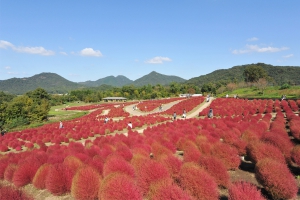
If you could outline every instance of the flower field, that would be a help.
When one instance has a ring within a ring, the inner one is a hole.
[[[83,107],[67,108],[79,110],[94,110],[89,114],[80,118],[63,122],[65,127],[59,130],[59,124],[50,124],[40,127],[7,134],[0,138],[0,199],[35,199],[34,195],[23,188],[30,185],[38,191],[46,191],[53,196],[63,196],[69,199],[92,200],[96,199],[107,200],[163,200],[172,199],[185,200],[208,199],[216,200],[220,198],[234,200],[249,199],[299,199],[299,180],[295,177],[300,175],[300,119],[299,115],[300,101],[258,100],[252,100],[221,98],[213,100],[210,105],[204,101],[204,97],[193,97],[188,99],[184,99],[163,112],[140,116],[135,116],[124,109],[127,105],[131,108],[133,103],[91,105]],[[172,121],[171,116],[174,112],[181,113],[184,108],[189,116],[198,106],[207,104],[207,107],[199,111],[198,117]],[[252,175],[255,181],[251,181],[241,178],[233,178],[232,174],[243,171]],[[154,100],[145,105],[150,109],[152,104],[157,108],[161,103]],[[214,118],[206,118],[209,108],[214,110]],[[108,123],[104,123],[104,117],[110,117]],[[167,104],[176,100],[174,99],[162,103]],[[129,122],[133,124],[132,128],[127,127]]]

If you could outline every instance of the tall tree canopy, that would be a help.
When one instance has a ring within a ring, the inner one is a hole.
[[[243,75],[244,75],[246,83],[247,82],[256,82],[261,78],[267,78],[268,76],[267,72],[260,66],[254,65],[250,65],[252,66],[247,66],[244,71]]]

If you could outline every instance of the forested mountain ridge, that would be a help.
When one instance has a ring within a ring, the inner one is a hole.
[[[254,65],[261,66],[274,81],[278,85],[285,83],[293,85],[300,85],[300,66],[274,66],[262,63],[258,63],[256,64],[252,64],[237,66],[227,69],[222,69],[214,71],[206,75],[202,75],[188,80],[175,76],[164,75],[154,71],[134,81],[132,81],[126,77],[121,75],[116,77],[110,76],[94,81],[89,81],[78,83],[70,81],[54,73],[43,73],[35,75],[31,77],[23,78],[13,78],[5,80],[0,80],[0,91],[12,94],[22,94],[40,87],[44,89],[49,93],[66,93],[75,90],[85,88],[101,90],[104,89],[108,89],[114,87],[122,87],[126,85],[142,86],[147,85],[167,85],[173,82],[188,84],[192,84],[200,87],[204,84],[208,83],[233,82],[239,82],[244,80],[244,76],[243,74],[246,67]]]
[[[194,84],[198,86],[201,86],[206,83],[215,83],[221,81],[233,82],[237,82],[244,81],[244,76],[243,74],[246,67],[254,65],[259,66],[261,66],[274,81],[275,83],[280,85],[284,83],[288,83],[292,85],[300,85],[300,67],[298,66],[275,66],[262,63],[259,63],[255,64],[250,64],[238,66],[235,66],[231,68],[227,69],[222,69],[216,70],[206,75],[200,75],[202,76],[192,78],[185,82],[186,83]]]
[[[35,90],[37,88],[43,88],[49,93],[65,93],[71,90],[78,89],[82,87],[84,87],[83,86],[77,83],[72,82],[54,73],[41,73],[31,77],[23,78],[13,78],[5,80],[1,80],[0,83],[0,91],[2,91],[13,94],[23,94],[29,91]]]
[[[163,75],[156,72],[152,72],[134,81],[132,81],[124,76],[120,75],[116,77],[110,76],[100,79],[96,81],[89,81],[77,83],[69,81],[66,79],[54,73],[43,73],[26,78],[14,78],[6,80],[0,80],[0,91],[2,91],[13,94],[22,94],[40,87],[44,89],[50,93],[66,93],[71,91],[69,90],[74,90],[84,88],[88,88],[93,89],[100,88],[121,87],[126,85],[130,85],[141,86],[150,84],[151,85],[155,85],[159,84],[164,85],[168,84],[172,82],[183,82],[186,80],[176,76]]]
[[[142,86],[150,84],[150,85],[154,85],[158,84],[165,85],[169,84],[173,82],[181,83],[186,81],[186,80],[177,76],[164,75],[156,72],[154,71],[153,71],[147,75],[144,76],[136,80],[132,83],[135,86]]]
[[[117,87],[121,87],[125,85],[127,85],[133,83],[133,81],[122,75],[118,75],[117,77],[111,76],[110,76],[96,80],[97,81],[90,81],[80,82],[78,83],[89,87],[97,87],[103,85],[109,85]]]

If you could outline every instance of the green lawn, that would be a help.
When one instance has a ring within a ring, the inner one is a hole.
[[[282,95],[286,95],[287,99],[292,99],[290,98],[296,99],[300,99],[300,86],[291,86],[291,88],[287,89],[280,90],[280,87],[278,86],[270,86],[265,89],[263,95],[261,91],[255,87],[240,88],[228,93],[229,95],[229,97],[233,97],[234,95],[238,94],[239,97],[248,98],[265,98],[280,99]],[[226,93],[225,91],[224,93],[216,95],[219,97],[225,97]]]

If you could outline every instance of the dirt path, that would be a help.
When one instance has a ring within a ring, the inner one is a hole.
[[[134,116],[138,116],[150,114],[156,113],[159,114],[159,110],[157,107],[155,110],[148,112],[142,112],[139,110],[133,110],[133,106],[139,105],[137,104],[133,104],[135,105],[126,106],[125,109],[126,112],[130,113],[130,115]],[[208,102],[204,102],[200,107],[195,110],[191,111],[187,113],[187,119],[197,117],[202,110],[208,107],[215,98],[211,97],[211,100]],[[178,100],[164,105],[163,107],[163,111],[170,109],[173,106],[178,103],[182,101],[183,100]]]

